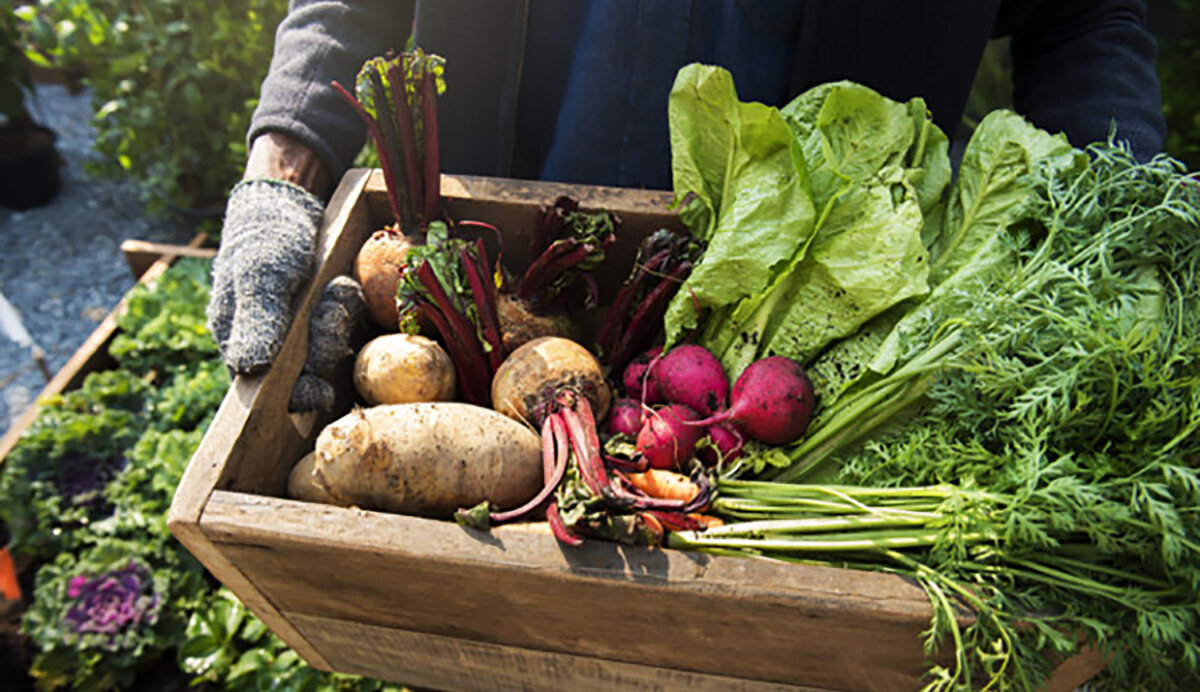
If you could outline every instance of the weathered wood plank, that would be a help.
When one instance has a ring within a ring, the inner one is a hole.
[[[211,492],[222,482],[235,483],[247,457],[258,463],[248,474],[251,486],[269,485],[267,492],[281,492],[286,468],[299,457],[298,450],[312,442],[305,439],[317,421],[311,418],[293,417],[286,413],[288,396],[302,366],[307,346],[307,329],[291,329],[274,367],[262,376],[254,378],[236,377],[181,479],[168,514],[168,526],[177,539],[291,647],[317,668],[328,669],[328,664],[263,595],[253,579],[211,543],[198,526]],[[343,230],[356,215],[361,218],[366,211],[357,203],[368,175],[366,170],[348,173],[331,200],[318,240],[318,256],[323,266],[312,286],[297,299],[296,323],[305,324],[322,285],[331,278],[334,264],[326,260],[333,252]]]
[[[129,239],[122,242],[120,247],[126,262],[134,279],[138,279],[161,257],[165,255],[173,255],[177,257],[188,257],[211,260],[216,254],[216,249],[199,246],[206,240],[207,234],[200,234],[198,238],[193,240],[191,245],[184,247],[161,243],[133,239]]]
[[[609,692],[615,689],[637,691],[688,690],[694,692],[817,692],[817,688],[808,688],[738,679],[566,654],[557,654],[433,635],[294,613],[284,613],[318,646],[330,655],[332,664],[337,670],[429,689],[467,689],[483,692],[536,691]]]
[[[255,579],[256,585],[282,611],[479,642],[755,680],[840,689],[911,690],[923,668],[919,631],[928,626],[930,609],[922,590],[892,575],[629,547],[595,541],[578,550],[564,550],[545,532],[498,530],[488,535],[465,530],[452,523],[218,491],[211,495],[200,526],[219,551]]]

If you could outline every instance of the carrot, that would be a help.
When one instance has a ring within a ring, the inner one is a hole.
[[[698,497],[701,491],[700,487],[685,475],[667,470],[652,468],[640,473],[630,473],[624,474],[633,487],[651,497],[663,499],[676,500],[686,503],[691,501]]]

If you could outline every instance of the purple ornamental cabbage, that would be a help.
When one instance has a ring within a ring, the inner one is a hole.
[[[71,505],[78,507],[89,507],[98,506],[101,502],[104,488],[128,462],[124,457],[110,458],[100,458],[87,456],[73,449],[63,454],[58,461],[54,484],[59,495],[68,500]]]
[[[107,635],[107,648],[115,650],[126,634],[136,631],[141,625],[152,625],[157,621],[160,599],[154,592],[150,573],[144,566],[131,561],[127,566],[96,577],[78,576],[71,578],[68,587],[68,597],[73,600],[65,616],[66,625],[75,633]]]

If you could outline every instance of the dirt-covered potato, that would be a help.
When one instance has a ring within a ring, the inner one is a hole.
[[[514,508],[533,498],[543,485],[541,437],[527,427],[490,409],[458,402],[383,405],[357,409],[327,426],[317,438],[314,479],[340,504],[355,505],[363,508],[448,519],[457,508],[473,506],[484,500],[501,509]]]
[[[333,497],[316,483],[313,475],[316,456],[315,452],[311,452],[299,460],[288,475],[287,492],[289,497],[302,501],[329,504],[339,504]]]
[[[379,336],[366,343],[355,358],[354,384],[365,401],[370,405],[446,401],[455,398],[456,377],[453,363],[439,344],[433,340],[419,335],[398,333]]]

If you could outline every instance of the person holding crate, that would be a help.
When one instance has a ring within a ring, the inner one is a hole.
[[[1166,135],[1155,68],[1156,43],[1144,25],[1144,0],[924,0],[915,4],[882,0],[415,0],[294,0],[278,31],[273,59],[247,136],[251,147],[243,179],[229,195],[208,318],[230,371],[248,376],[269,368],[289,327],[291,298],[311,275],[323,202],[365,141],[362,123],[329,85],[335,80],[349,86],[364,61],[400,45],[411,30],[416,45],[446,58],[448,89],[439,102],[441,161],[444,172],[669,190],[670,160],[666,100],[677,70],[691,61],[718,64],[732,72],[741,99],[781,106],[810,86],[843,78],[862,83],[893,99],[924,98],[939,126],[952,136],[965,106],[984,47],[991,38],[1011,36],[1014,107],[1037,126],[1065,134],[1076,146],[1107,138],[1112,131],[1144,159],[1159,151]],[[294,410],[325,406],[319,381],[310,395],[293,395]],[[325,310],[351,320],[351,311]]]

